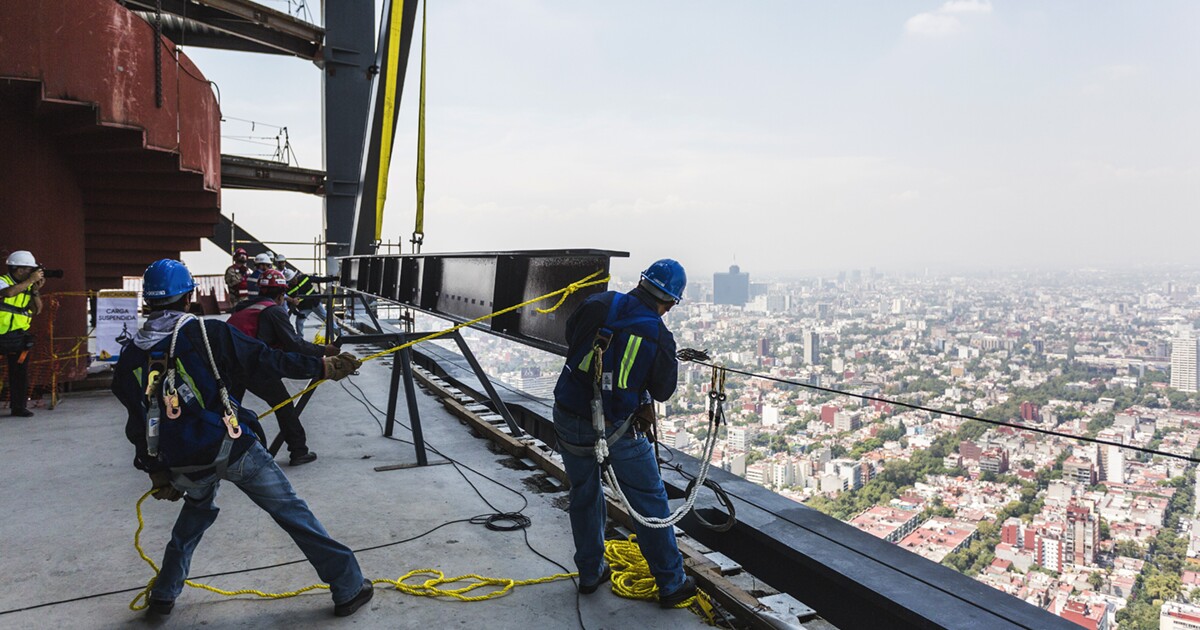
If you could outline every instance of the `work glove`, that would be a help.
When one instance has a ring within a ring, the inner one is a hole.
[[[645,435],[650,442],[656,442],[656,415],[653,403],[640,405],[633,413],[633,421],[635,429],[639,432]]]
[[[335,356],[323,358],[325,374],[324,378],[337,381],[342,379],[354,373],[363,363],[351,353],[345,352]]]
[[[183,497],[184,493],[178,490],[171,485],[171,474],[167,471],[158,471],[150,473],[150,477],[154,491],[152,496],[158,500],[163,500],[176,501]]]

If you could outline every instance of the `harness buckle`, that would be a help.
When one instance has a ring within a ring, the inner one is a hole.
[[[594,339],[593,347],[597,349],[602,353],[606,352],[615,333],[611,330],[601,327],[597,329]]]
[[[179,397],[177,393],[172,393],[164,397],[165,414],[168,419],[178,419],[181,414],[181,407],[179,403]]]

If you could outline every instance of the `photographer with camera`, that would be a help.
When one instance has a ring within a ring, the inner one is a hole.
[[[40,290],[45,281],[45,273],[29,251],[17,250],[7,257],[8,274],[0,276],[0,354],[4,354],[7,358],[11,415],[19,417],[29,417],[34,414],[27,409],[28,377],[28,354],[33,345],[33,338],[29,331],[33,316],[42,311]]]

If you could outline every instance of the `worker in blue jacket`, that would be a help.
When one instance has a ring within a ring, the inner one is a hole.
[[[645,434],[648,428],[635,421],[635,416],[653,424],[653,400],[667,401],[676,389],[678,370],[674,338],[661,319],[681,299],[687,279],[681,264],[667,258],[654,263],[642,273],[639,285],[626,294],[610,291],[589,297],[569,318],[566,325],[568,348],[567,360],[555,388],[554,420],[558,445],[570,483],[569,513],[576,550],[574,558],[579,574],[579,592],[590,594],[611,577],[611,570],[604,561],[605,497],[594,449],[598,436],[592,424],[593,403],[602,407],[609,454],[608,460],[632,508],[644,516],[664,518],[671,514],[652,446]],[[659,605],[671,609],[696,594],[695,580],[685,574],[672,527],[652,528],[637,525],[637,542],[659,589]]]
[[[150,474],[155,499],[185,499],[148,600],[150,614],[169,615],[188,575],[191,556],[206,529],[215,521],[219,510],[213,502],[221,479],[231,481],[265,511],[292,537],[331,591],[336,616],[350,615],[372,598],[371,581],[365,580],[351,549],[331,538],[260,442],[255,414],[228,393],[230,385],[245,382],[251,373],[302,379],[321,377],[338,380],[354,372],[361,363],[350,354],[321,358],[277,351],[217,320],[202,320],[185,313],[196,284],[182,262],[164,259],[149,265],[143,277],[143,292],[152,314],[124,350],[114,369],[112,390],[128,411],[126,434],[135,447],[134,466]]]

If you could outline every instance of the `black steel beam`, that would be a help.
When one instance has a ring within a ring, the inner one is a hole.
[[[710,476],[731,497],[737,512],[737,523],[730,532],[718,533],[703,527],[692,514],[679,525],[691,536],[733,559],[758,578],[810,605],[824,618],[840,628],[1021,628],[1046,630],[1078,628],[1071,622],[824,514],[722,470],[710,469]],[[663,476],[670,497],[683,497],[690,478],[666,469]],[[720,522],[719,506],[711,493],[702,493],[696,505],[710,522]],[[689,475],[696,475],[700,461],[663,446]]]
[[[249,233],[240,226],[235,227],[227,217],[221,215],[218,224],[214,227],[212,235],[207,238],[225,252],[232,252],[235,247],[234,242],[236,241],[246,250],[251,261],[258,254],[270,251],[261,241]]]
[[[221,159],[221,188],[291,191],[320,195],[324,193],[325,172],[297,167],[274,161],[222,154]]]
[[[162,0],[162,13],[177,16],[182,22],[173,21],[163,32],[173,34],[179,38],[171,40],[182,44],[243,51],[248,50],[290,55],[312,60],[319,60],[325,33],[324,29],[272,8],[247,0]],[[118,0],[150,21],[155,20],[156,0]]]
[[[628,257],[626,252],[584,249],[580,250],[538,250],[502,252],[352,256],[340,260],[340,285],[397,304],[408,306],[455,322],[466,322],[559,290],[595,272],[598,279],[606,277],[611,257]],[[552,306],[555,302],[550,300],[498,316],[472,327],[561,355],[566,354],[565,325],[567,317],[587,296],[604,290],[606,285],[597,285],[574,292],[557,311],[547,314],[537,313],[536,309]]]

